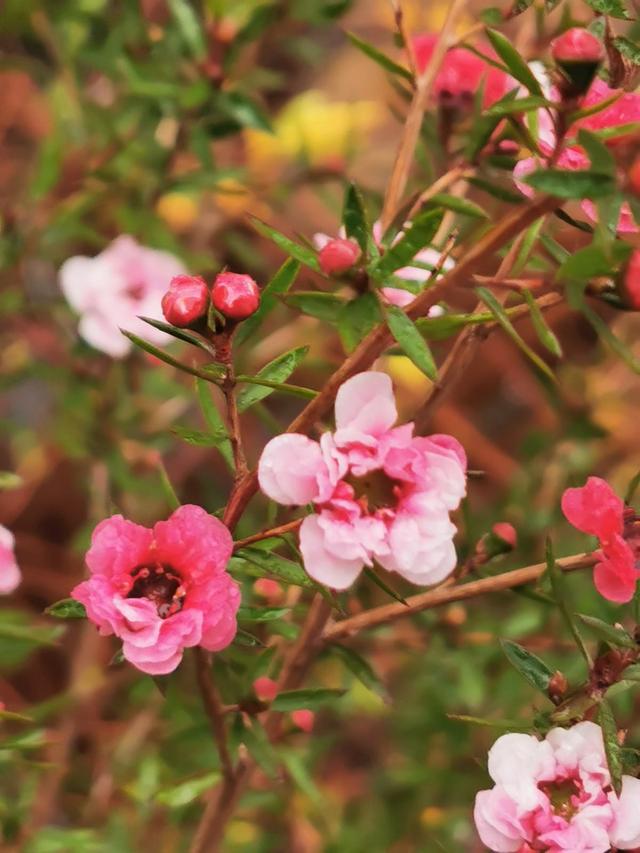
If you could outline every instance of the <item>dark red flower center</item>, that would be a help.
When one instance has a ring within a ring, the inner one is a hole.
[[[569,821],[577,811],[576,798],[579,798],[582,791],[581,786],[577,780],[573,778],[567,778],[567,779],[538,783],[538,787],[549,799],[552,808],[555,814]]]
[[[354,490],[355,496],[368,510],[373,511],[380,509],[393,507],[397,504],[399,483],[391,478],[382,470],[374,470],[361,477],[350,475],[344,479]]]
[[[171,566],[157,562],[138,566],[132,572],[132,585],[128,594],[127,598],[146,598],[155,604],[159,616],[164,619],[178,612],[182,609],[186,592],[183,586],[181,577]]]
[[[143,297],[145,293],[146,288],[143,282],[132,282],[127,286],[126,291],[126,295],[130,298],[136,301],[140,301]]]

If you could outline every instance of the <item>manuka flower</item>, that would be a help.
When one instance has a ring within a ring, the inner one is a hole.
[[[21,573],[16,560],[14,550],[15,540],[13,534],[4,526],[0,524],[0,595],[10,594],[18,587],[21,581]]]

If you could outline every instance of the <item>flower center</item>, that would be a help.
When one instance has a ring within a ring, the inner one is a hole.
[[[127,286],[126,291],[126,295],[130,298],[136,301],[140,301],[143,297],[145,293],[145,285],[141,282],[132,282]]]
[[[577,781],[572,778],[548,782],[542,782],[538,784],[538,788],[548,797],[551,806],[555,814],[569,821],[577,811],[578,806],[574,799],[579,797],[581,792],[581,788]]]
[[[136,567],[132,572],[132,585],[127,598],[146,598],[155,604],[159,616],[164,619],[178,612],[182,609],[186,592],[182,584],[181,578],[171,566],[159,563],[152,563]]]
[[[397,502],[398,483],[386,475],[383,470],[375,470],[361,477],[350,475],[344,479],[354,490],[356,498],[363,503],[364,507],[371,511],[395,506]]]

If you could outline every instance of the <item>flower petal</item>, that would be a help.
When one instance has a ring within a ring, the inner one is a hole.
[[[233,549],[233,540],[227,527],[218,519],[206,512],[202,507],[187,504],[180,507],[165,521],[157,522],[154,528],[154,535],[158,557],[171,565],[194,583],[207,582],[211,576],[219,574],[225,570]]]
[[[325,546],[324,535],[317,516],[311,515],[304,519],[300,529],[300,546],[306,571],[313,579],[334,589],[346,589],[355,581],[363,566],[363,561],[359,559],[342,559],[329,552]]]
[[[601,539],[606,539],[622,532],[623,522],[622,516],[624,507],[623,501],[618,497],[606,481],[598,477],[589,477],[585,485],[581,487],[566,489],[563,495],[561,504],[564,515],[573,526],[585,533],[597,536]]]
[[[329,475],[319,444],[305,436],[293,433],[285,433],[269,441],[263,451],[258,468],[258,478],[261,489],[268,497],[284,505],[303,505],[317,500],[320,495],[320,481]]]
[[[346,430],[377,436],[389,429],[397,420],[397,412],[391,378],[385,373],[374,371],[367,371],[354,376],[341,385],[336,397],[335,414],[337,431]]]

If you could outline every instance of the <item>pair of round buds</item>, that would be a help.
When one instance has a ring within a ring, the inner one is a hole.
[[[172,278],[168,290],[163,296],[161,305],[163,314],[168,323],[179,328],[187,328],[195,325],[206,317],[210,301],[218,312],[230,320],[241,321],[255,313],[260,303],[260,291],[258,285],[249,275],[230,272],[223,272],[218,274],[211,289],[200,276],[179,275]]]

